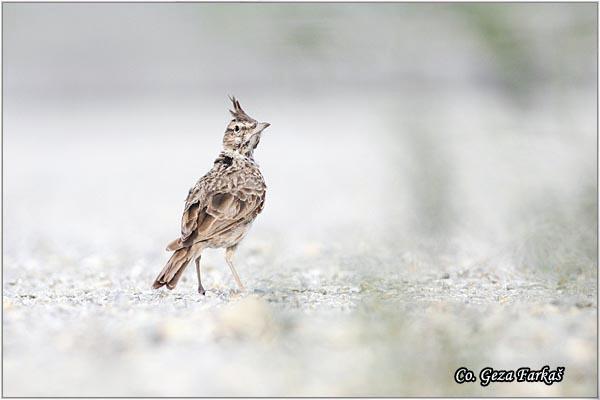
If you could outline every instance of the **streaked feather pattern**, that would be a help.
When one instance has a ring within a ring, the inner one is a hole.
[[[263,209],[266,192],[266,186],[257,164],[253,161],[253,152],[258,144],[262,130],[270,125],[266,123],[259,123],[247,115],[236,98],[230,98],[235,109],[230,111],[234,118],[228,125],[223,138],[223,150],[215,161],[211,170],[201,178],[188,192],[181,221],[181,236],[169,243],[166,249],[174,252],[152,286],[158,288],[165,285],[170,289],[174,288],[187,264],[193,259],[197,259],[205,247],[224,247],[231,251],[243,238],[255,218]],[[234,275],[240,286],[239,278],[234,271]]]

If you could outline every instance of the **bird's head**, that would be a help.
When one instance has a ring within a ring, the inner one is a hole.
[[[230,97],[234,109],[229,111],[234,116],[227,126],[223,139],[223,150],[239,153],[244,156],[252,158],[254,149],[258,146],[263,130],[271,124],[264,122],[260,123],[246,114],[239,102],[235,97]]]

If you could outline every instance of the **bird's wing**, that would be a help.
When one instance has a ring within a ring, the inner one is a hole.
[[[224,179],[201,179],[195,187],[189,193],[182,219],[180,245],[185,247],[197,242],[210,239],[226,231],[237,224],[246,220],[251,221],[262,209],[265,196],[264,183],[261,176],[243,176],[239,174],[233,174]]]

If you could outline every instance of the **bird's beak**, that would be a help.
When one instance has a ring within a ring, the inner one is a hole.
[[[265,129],[270,126],[270,123],[264,122],[260,123],[258,123],[256,129],[255,133],[259,133],[261,132]]]

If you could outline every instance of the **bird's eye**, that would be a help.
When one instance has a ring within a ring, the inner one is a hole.
[[[236,131],[234,132],[238,132],[240,129],[239,125],[235,125],[234,130]]]

